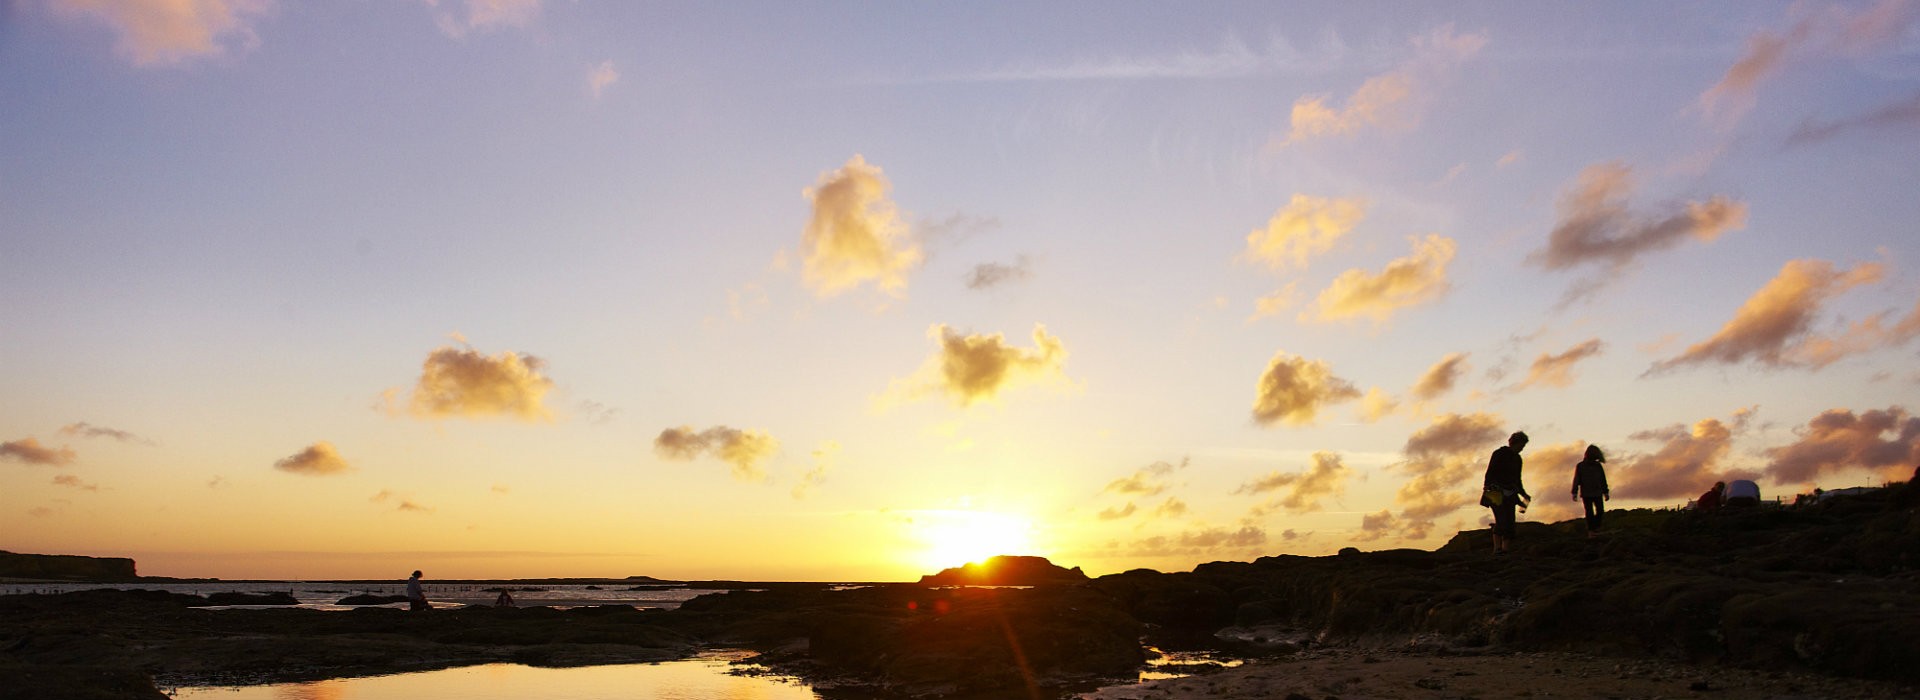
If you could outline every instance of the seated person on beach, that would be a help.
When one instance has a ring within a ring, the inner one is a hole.
[[[406,585],[406,596],[408,600],[410,610],[427,610],[431,607],[424,594],[421,582],[422,572],[416,569],[411,575]]]
[[[1710,512],[1718,510],[1721,504],[1725,486],[1725,482],[1716,482],[1709,490],[1701,495],[1695,502],[1695,509],[1704,512]]]
[[[501,590],[494,603],[494,607],[507,607],[505,608],[517,607],[513,598],[506,589]]]

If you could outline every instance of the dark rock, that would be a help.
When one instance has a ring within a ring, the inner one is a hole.
[[[208,595],[206,605],[221,606],[244,605],[298,605],[299,601],[289,593],[285,592],[255,593],[235,592],[217,592]]]
[[[24,554],[0,551],[0,577],[32,579],[103,582],[121,582],[138,580],[135,560],[128,558],[103,558],[69,555]]]
[[[409,601],[405,595],[389,595],[357,594],[337,600],[335,605],[348,606],[363,606],[382,605],[394,603],[403,603]]]
[[[919,581],[920,585],[941,586],[965,585],[988,586],[1029,586],[1085,583],[1089,578],[1077,567],[1067,569],[1055,565],[1043,557],[1031,556],[994,556],[983,562],[973,563],[924,576]]]

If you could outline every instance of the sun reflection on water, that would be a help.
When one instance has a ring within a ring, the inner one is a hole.
[[[420,700],[427,698],[450,700],[524,700],[532,697],[555,700],[609,700],[633,698],[655,698],[663,700],[819,700],[819,696],[799,681],[777,677],[732,675],[730,662],[746,656],[738,652],[705,655],[685,661],[562,668],[541,668],[510,664],[494,664],[394,675],[257,686],[179,688],[174,696],[180,700]]]

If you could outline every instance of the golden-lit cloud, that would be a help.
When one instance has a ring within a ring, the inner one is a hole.
[[[77,476],[69,474],[61,474],[53,477],[51,483],[61,486],[96,492],[100,490],[100,486],[84,481]]]
[[[1687,349],[1679,355],[1655,363],[1647,372],[1654,374],[1693,364],[1736,364],[1752,361],[1771,368],[1798,367],[1817,369],[1854,354],[1908,342],[1920,334],[1920,304],[1899,322],[1887,327],[1884,313],[1854,325],[1837,337],[1814,333],[1814,320],[1826,302],[1855,287],[1880,281],[1885,274],[1884,265],[1865,263],[1839,270],[1830,262],[1803,258],[1787,262],[1776,276],[1754,294],[1714,336]]]
[[[1596,338],[1583,342],[1559,354],[1544,353],[1535,359],[1529,369],[1528,376],[1520,383],[1519,387],[1545,386],[1560,387],[1569,387],[1574,383],[1573,369],[1575,365],[1584,360],[1598,355],[1604,350],[1604,343]]]
[[[1473,502],[1470,496],[1477,496],[1479,490],[1467,487],[1470,480],[1483,473],[1487,454],[1504,443],[1507,433],[1499,416],[1483,413],[1443,415],[1409,437],[1403,448],[1406,461],[1393,466],[1393,470],[1411,477],[1395,494],[1395,503],[1402,509],[1398,516],[1381,521],[1391,525],[1403,539],[1425,539],[1431,532],[1435,520]]]
[[[424,514],[433,514],[436,509],[418,502],[409,497],[384,489],[369,498],[370,502],[383,504],[390,503],[394,504],[394,510],[402,512],[408,512]]]
[[[1295,100],[1290,115],[1290,128],[1284,140],[1276,139],[1270,149],[1318,138],[1351,136],[1368,131],[1404,131],[1415,127],[1438,85],[1452,74],[1460,64],[1476,55],[1488,42],[1485,34],[1455,35],[1451,24],[1413,40],[1414,56],[1391,71],[1368,78],[1346,100],[1344,106],[1333,106],[1328,95],[1308,95]]]
[[[1733,438],[1744,430],[1752,416],[1752,410],[1744,409],[1735,414],[1730,423],[1714,418],[1702,419],[1690,427],[1678,424],[1663,428],[1637,432],[1630,436],[1632,440],[1657,442],[1659,446],[1654,452],[1622,456],[1612,455],[1608,467],[1610,492],[1615,499],[1664,499],[1690,497],[1700,494],[1717,481],[1758,477],[1752,471],[1724,469],[1721,463],[1731,453]]]
[[[1030,383],[1066,382],[1063,367],[1069,353],[1060,339],[1047,333],[1044,325],[1036,324],[1033,333],[1034,349],[1026,350],[1009,345],[1002,334],[964,334],[942,324],[934,324],[927,333],[940,344],[939,351],[913,376],[895,381],[880,402],[883,406],[897,399],[916,399],[941,394],[960,407],[993,400],[1002,392]]]
[[[58,433],[65,436],[90,438],[97,437],[110,438],[123,443],[135,443],[151,446],[158,444],[154,441],[132,433],[128,431],[100,426],[95,426],[85,422],[79,422],[64,426],[59,429]]]
[[[1294,513],[1314,512],[1322,509],[1321,500],[1344,494],[1346,481],[1352,476],[1353,470],[1345,465],[1339,454],[1320,450],[1312,455],[1313,465],[1303,472],[1287,472],[1275,471],[1241,485],[1234,493],[1259,494],[1278,492],[1270,504]],[[1264,515],[1264,509],[1258,509]]]
[[[1361,398],[1361,393],[1351,382],[1334,376],[1327,362],[1292,356],[1280,351],[1274,356],[1258,381],[1252,415],[1257,424],[1269,426],[1279,423],[1298,426],[1312,424],[1321,409],[1336,403]]]
[[[1743,53],[1718,80],[1697,98],[1694,107],[1706,120],[1726,127],[1737,123],[1755,106],[1758,87],[1783,69],[1796,56],[1830,54],[1858,56],[1882,47],[1895,45],[1920,16],[1920,6],[1908,0],[1881,0],[1873,6],[1857,12],[1842,6],[1794,6],[1798,19],[1785,31],[1762,29],[1750,35]]]
[[[1378,512],[1363,514],[1359,532],[1353,539],[1357,541],[1373,541],[1392,536],[1398,528],[1399,524],[1398,520],[1392,513],[1390,509],[1383,509]]]
[[[234,46],[251,47],[259,42],[251,26],[270,8],[270,0],[50,0],[49,4],[59,14],[71,17],[85,17],[107,25],[117,36],[116,49],[136,66],[147,66],[177,64],[188,59],[219,54]]]
[[[1129,476],[1114,480],[1102,489],[1101,493],[1113,493],[1129,496],[1153,496],[1164,492],[1168,487],[1166,479],[1176,471],[1185,469],[1190,463],[1190,458],[1183,458],[1181,462],[1177,465],[1164,461],[1158,461],[1137,470]]]
[[[1266,544],[1268,537],[1264,529],[1249,525],[1234,529],[1216,526],[1185,530],[1173,536],[1159,535],[1136,541],[1132,554],[1139,556],[1175,556],[1204,554],[1253,549]]]
[[[1920,462],[1920,417],[1912,416],[1903,406],[1893,406],[1883,410],[1870,410],[1857,414],[1848,409],[1831,409],[1823,412],[1797,431],[1797,438],[1792,444],[1768,449],[1765,454],[1769,461],[1765,471],[1770,478],[1782,483],[1810,484],[1822,476],[1863,469],[1889,481],[1909,479]]]
[[[588,75],[588,83],[591,94],[595,99],[599,99],[603,94],[605,90],[619,80],[620,75],[614,65],[613,61],[609,59],[602,62],[593,68]]]
[[[1250,322],[1264,317],[1277,315],[1299,303],[1298,282],[1290,282],[1280,289],[1256,299],[1254,313],[1246,320]]]
[[[70,447],[64,446],[57,449],[43,446],[33,436],[14,441],[0,442],[0,460],[14,460],[25,464],[55,466],[62,466],[70,464],[77,459],[77,454]]]
[[[1425,371],[1409,391],[1409,396],[1418,401],[1431,401],[1451,391],[1456,385],[1467,369],[1466,360],[1468,353],[1450,353]]]
[[[1171,518],[1183,516],[1189,511],[1188,504],[1176,497],[1169,497],[1153,510],[1152,515],[1161,518]]]
[[[1601,275],[1581,282],[1567,295],[1569,300],[1590,294],[1639,257],[1651,252],[1672,248],[1688,240],[1711,242],[1725,232],[1746,227],[1747,205],[1718,194],[1703,201],[1689,201],[1652,214],[1634,211],[1626,203],[1635,186],[1631,168],[1620,161],[1590,165],[1580,173],[1575,183],[1562,193],[1558,206],[1558,218],[1545,247],[1529,255],[1528,261],[1554,271],[1589,265],[1602,267]]]
[[[553,386],[552,380],[543,374],[545,363],[539,358],[525,353],[503,352],[493,356],[484,355],[462,341],[462,347],[441,347],[431,352],[423,365],[422,373],[407,402],[406,412],[413,416],[426,419],[500,417],[532,422],[552,420],[552,415],[543,402],[546,394]],[[391,402],[396,392],[390,391],[387,398]]]
[[[804,191],[814,208],[803,233],[801,252],[803,259],[803,282],[820,297],[830,297],[867,283],[885,293],[899,298],[907,286],[906,274],[918,266],[925,256],[888,196],[891,185],[879,167],[867,163],[863,156],[855,155],[842,168],[823,174],[815,186]]]
[[[1264,228],[1254,230],[1246,236],[1247,245],[1242,257],[1248,260],[1263,263],[1271,268],[1305,267],[1311,257],[1331,250],[1337,241],[1356,227],[1365,216],[1365,200],[1316,197],[1295,193],[1288,204],[1276,212]]]
[[[1452,239],[1437,235],[1429,235],[1422,239],[1410,239],[1414,248],[1410,256],[1393,260],[1378,274],[1351,268],[1340,275],[1317,297],[1313,309],[1301,315],[1301,320],[1334,321],[1366,316],[1377,322],[1383,322],[1397,310],[1439,299],[1450,287],[1445,270],[1456,253],[1456,244]]]
[[[470,32],[477,31],[484,33],[508,27],[524,27],[538,17],[542,8],[542,0],[423,0],[428,5],[435,8],[435,18],[438,25],[448,36],[461,37]]]
[[[1136,512],[1137,508],[1133,502],[1129,501],[1122,507],[1111,507],[1101,510],[1096,516],[1101,520],[1111,520],[1122,519],[1131,516]]]
[[[1021,254],[1013,264],[991,263],[983,263],[975,266],[969,273],[966,279],[966,284],[969,289],[982,290],[1013,283],[1024,281],[1031,278],[1033,271],[1031,259],[1027,256]]]
[[[1377,422],[1393,414],[1399,408],[1399,402],[1383,390],[1377,387],[1371,387],[1361,400],[1361,421],[1368,423]]]
[[[791,493],[796,500],[805,498],[826,481],[826,477],[837,462],[842,446],[836,441],[829,440],[822,443],[820,447],[812,452],[813,463],[809,470],[803,473]]]
[[[766,480],[766,475],[761,465],[779,451],[779,442],[766,433],[750,430],[741,430],[724,426],[716,426],[698,432],[688,425],[664,430],[655,438],[654,445],[656,453],[666,459],[690,461],[705,455],[710,455],[730,465],[733,477],[741,481],[758,482]]]
[[[291,456],[276,461],[273,466],[283,471],[310,476],[319,476],[341,474],[351,471],[353,467],[343,458],[332,444],[326,441],[319,441]]]

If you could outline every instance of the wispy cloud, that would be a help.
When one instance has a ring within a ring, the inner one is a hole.
[[[1584,168],[1574,184],[1564,191],[1558,205],[1559,217],[1545,247],[1529,255],[1528,261],[1550,270],[1562,270],[1585,266],[1602,268],[1594,276],[1577,282],[1564,299],[1563,303],[1590,296],[1644,254],[1675,247],[1690,239],[1709,243],[1725,232],[1746,227],[1747,205],[1724,196],[1672,205],[1653,215],[1632,211],[1626,203],[1634,188],[1632,169],[1624,163],[1606,162]]]
[[[966,284],[969,289],[982,290],[1028,280],[1033,274],[1032,260],[1027,256],[1021,254],[1012,264],[994,263],[982,263],[974,267],[966,277]]]
[[[116,34],[116,50],[137,66],[175,65],[191,59],[221,54],[232,48],[251,48],[260,42],[252,27],[271,7],[270,0],[48,0],[57,14],[69,17],[90,19],[106,25]]]
[[[590,92],[593,98],[599,99],[607,88],[616,83],[620,78],[620,74],[615,67],[613,61],[609,59],[602,62],[590,70],[587,80]]]
[[[523,27],[529,24],[541,14],[543,0],[422,0],[434,10],[436,22],[443,32],[453,37],[462,37],[472,32],[486,33],[509,27]]]
[[[1217,47],[1143,55],[1088,56],[1046,63],[1040,62],[1003,66],[985,70],[948,74],[906,81],[922,83],[957,82],[1123,81],[1130,80],[1201,79],[1226,79],[1280,73],[1319,73],[1328,71],[1337,64],[1347,51],[1336,39],[1324,49],[1308,54],[1278,37],[1261,46],[1250,45],[1236,36],[1227,36]]]
[[[1467,353],[1452,353],[1447,355],[1424,372],[1409,391],[1409,395],[1417,401],[1426,402],[1439,398],[1452,390],[1467,370]]]
[[[1256,385],[1256,398],[1252,408],[1253,419],[1258,425],[1269,426],[1279,423],[1296,426],[1313,424],[1322,409],[1333,404],[1360,398],[1362,394],[1351,382],[1334,376],[1328,364],[1323,361],[1306,359],[1280,352],[1271,359]]]
[[[1892,406],[1883,410],[1869,410],[1856,415],[1851,409],[1831,409],[1823,412],[1798,431],[1798,438],[1791,444],[1767,449],[1765,455],[1770,460],[1764,472],[1781,483],[1811,484],[1820,477],[1857,469],[1869,471],[1884,479],[1900,480],[1912,477],[1915,464],[1920,466],[1920,417],[1912,416],[1903,406]]]
[[[750,482],[764,482],[767,477],[761,465],[779,451],[779,442],[765,432],[737,429],[725,426],[716,426],[698,432],[689,425],[664,430],[655,438],[654,449],[663,458],[682,461],[691,461],[705,455],[711,455],[730,465],[734,479]]]
[[[1885,131],[1913,131],[1920,128],[1920,92],[1904,100],[1886,105],[1865,113],[1828,121],[1809,119],[1803,122],[1785,141],[1788,146],[1808,145],[1855,133]]]
[[[1855,287],[1880,281],[1885,273],[1883,264],[1865,263],[1841,270],[1828,261],[1803,259],[1788,261],[1774,278],[1756,292],[1712,338],[1691,346],[1677,356],[1654,363],[1647,373],[1656,374],[1691,365],[1756,363],[1769,368],[1805,368],[1818,369],[1851,355],[1906,343],[1920,336],[1920,304],[1889,326],[1887,313],[1877,314],[1834,335],[1815,333],[1814,321],[1826,303]]]
[[[1101,493],[1113,493],[1131,496],[1154,496],[1163,492],[1169,487],[1165,479],[1177,471],[1185,469],[1190,463],[1190,458],[1183,458],[1178,465],[1163,461],[1158,461],[1137,470],[1128,476],[1112,481],[1103,488]]]
[[[54,476],[51,483],[61,486],[83,490],[96,492],[101,490],[100,486],[96,484],[83,481],[77,476],[68,474]]]
[[[1568,387],[1574,383],[1573,368],[1582,361],[1596,356],[1604,350],[1604,343],[1596,338],[1583,342],[1559,354],[1544,353],[1535,359],[1529,369],[1528,375],[1517,387],[1524,388],[1537,386]]]
[[[543,403],[545,394],[554,386],[552,380],[543,374],[545,363],[539,358],[526,353],[505,352],[492,356],[481,354],[456,335],[461,347],[442,347],[431,352],[423,364],[422,372],[406,403],[405,414],[425,419],[502,417],[532,422],[552,420],[552,414]],[[400,412],[394,404],[399,392],[396,388],[385,395],[390,411]]]
[[[795,500],[804,499],[826,482],[828,473],[834,468],[842,448],[839,442],[828,440],[812,453],[812,466],[800,476],[798,482],[790,492]]]
[[[70,447],[64,446],[57,449],[43,446],[34,437],[27,437],[14,441],[0,442],[0,460],[12,460],[31,465],[62,466],[72,463],[78,456]]]
[[[1044,325],[1036,324],[1033,333],[1034,350],[1026,350],[1009,345],[1002,334],[964,334],[940,323],[929,328],[928,336],[938,341],[940,349],[920,370],[907,378],[894,380],[887,393],[877,401],[883,407],[893,402],[942,395],[962,407],[993,400],[1002,392],[1028,383],[1066,382],[1063,368],[1069,353],[1060,339],[1047,333]]]
[[[1413,57],[1391,71],[1369,78],[1347,98],[1343,106],[1333,106],[1328,95],[1310,95],[1297,99],[1290,113],[1290,127],[1284,139],[1277,136],[1269,144],[1269,151],[1316,138],[1352,136],[1367,131],[1406,131],[1417,125],[1424,109],[1441,83],[1453,74],[1459,65],[1476,55],[1488,43],[1486,34],[1455,35],[1452,25],[1446,25],[1413,40]]]
[[[1353,475],[1353,470],[1345,465],[1339,454],[1320,450],[1312,455],[1313,466],[1301,472],[1274,471],[1243,484],[1235,490],[1234,494],[1260,494],[1275,493],[1274,498],[1256,510],[1256,515],[1264,515],[1267,509],[1274,506],[1292,512],[1301,513],[1321,510],[1323,499],[1344,494],[1346,481]]]
[[[866,162],[862,155],[854,155],[842,168],[822,174],[817,184],[803,193],[814,207],[802,236],[803,280],[819,297],[831,297],[866,283],[893,297],[903,296],[907,283],[906,275],[920,264],[925,256],[889,197],[891,185],[880,168]]]
[[[291,456],[276,461],[273,466],[283,471],[310,476],[320,476],[341,474],[352,471],[353,467],[340,454],[332,444],[326,441],[319,441]]]
[[[1450,290],[1446,269],[1457,251],[1453,239],[1437,235],[1429,235],[1422,239],[1410,239],[1414,250],[1409,256],[1393,260],[1377,274],[1356,268],[1345,271],[1318,295],[1312,309],[1301,314],[1302,321],[1336,321],[1362,317],[1370,318],[1377,323],[1384,322],[1396,311],[1434,301]]]
[[[86,438],[101,437],[110,438],[123,443],[134,443],[151,446],[158,445],[155,441],[137,435],[127,431],[100,426],[95,426],[85,422],[79,422],[64,426],[58,430],[61,435]]]
[[[425,514],[433,514],[437,509],[418,502],[407,496],[384,489],[369,498],[370,502],[382,504],[392,503],[395,511]]]
[[[1824,55],[1860,55],[1894,45],[1920,17],[1920,5],[1908,0],[1882,0],[1871,7],[1856,12],[1849,6],[1815,3],[1796,3],[1791,11],[1798,16],[1784,32],[1765,28],[1750,35],[1744,51],[1715,84],[1706,89],[1696,100],[1693,107],[1707,121],[1725,128],[1736,125],[1756,105],[1758,88],[1798,57]]]

